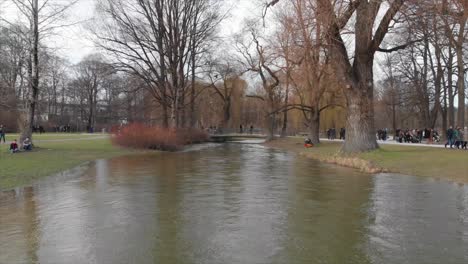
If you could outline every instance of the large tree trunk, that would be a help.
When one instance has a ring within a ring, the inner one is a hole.
[[[38,0],[33,0],[32,4],[32,10],[33,19],[32,28],[32,38],[31,59],[29,71],[30,77],[30,82],[31,94],[28,101],[25,110],[27,111],[26,116],[24,119],[19,121],[19,123],[24,123],[24,126],[20,126],[21,135],[20,140],[21,146],[23,141],[27,138],[32,139],[32,128],[34,124],[34,119],[37,101],[39,93],[39,49],[39,21],[38,17],[39,13]]]
[[[273,114],[267,116],[267,132],[266,141],[270,141],[274,139],[274,133],[276,120],[275,115],[271,115]]]
[[[309,126],[309,138],[313,144],[319,144],[320,142],[320,112],[318,108],[314,106],[314,108],[310,115]]]
[[[283,113],[283,121],[282,126],[281,133],[280,137],[283,138],[285,138],[287,135],[287,129],[288,117],[288,113],[289,112],[285,111]]]
[[[363,152],[379,148],[378,147],[375,131],[374,122],[374,115],[372,95],[366,94],[362,94],[358,92],[348,92],[347,99],[348,99],[347,106],[348,114],[347,112],[346,131],[346,139],[343,146],[343,151],[346,153]],[[368,93],[372,93],[372,91],[367,91]]]
[[[190,128],[194,128],[196,123],[195,104],[195,79],[195,59],[193,54],[192,57],[192,77],[190,95],[190,125],[189,123]]]
[[[22,147],[23,141],[27,138],[32,138],[32,132],[31,117],[32,119],[31,110],[27,106],[26,109],[18,111],[18,117],[17,122],[18,128],[21,133],[18,144]]]
[[[179,101],[181,101],[180,105],[182,105],[178,108],[181,108],[179,112],[180,118],[179,126],[182,127],[186,127],[186,117],[185,100],[185,93],[182,93],[181,100]]]
[[[176,128],[178,125],[178,121],[177,117],[178,111],[178,88],[175,88],[175,94],[174,98],[172,102],[171,110],[170,125],[171,128]]]
[[[465,114],[465,83],[464,85],[465,79],[463,53],[463,46],[459,46],[461,47],[457,47],[457,66],[458,74],[457,78],[458,102],[457,122],[457,126],[464,128]]]
[[[288,111],[284,111],[283,114],[283,123],[280,137],[283,138],[287,136],[287,132],[288,116]],[[288,74],[286,81],[285,101],[285,105],[286,107],[289,103],[289,76]]]
[[[394,135],[394,140],[395,138],[397,129],[396,112],[396,106],[394,102],[392,105],[392,127]]]
[[[223,121],[222,126],[223,124],[223,129],[225,129],[229,128],[231,119],[231,99],[229,98],[224,101],[223,110]]]
[[[163,126],[164,128],[168,128],[169,126],[169,119],[168,102],[167,104],[168,99],[165,88],[163,88],[163,98],[162,102],[163,116]]]
[[[87,133],[90,133],[92,129],[93,125],[94,107],[94,102],[93,97],[94,92],[92,91],[90,91],[90,94],[88,99],[89,101],[89,110],[87,126]]]
[[[453,70],[452,66],[453,60],[453,55],[450,47],[449,50],[449,56],[447,66],[448,64],[447,75],[448,81],[447,85],[448,89],[448,118],[449,126],[453,126],[455,122],[455,116],[454,97],[453,86]]]
[[[274,134],[276,126],[276,115],[272,113],[274,113],[274,108],[273,103],[269,102],[267,115],[266,117],[267,125],[266,123],[267,130],[267,134],[266,141],[270,141],[274,139]]]
[[[405,2],[402,0],[396,0],[389,3],[389,7],[382,18],[374,33],[376,17],[379,13],[381,1],[352,1],[358,5],[349,5],[351,12],[344,12],[338,20],[335,12],[336,6],[327,0],[317,0],[317,6],[321,9],[319,20],[325,22],[328,28],[327,37],[331,62],[334,68],[336,77],[343,83],[347,100],[347,109],[346,140],[343,146],[342,150],[347,153],[369,151],[378,148],[375,132],[374,121],[373,96],[373,63],[375,54],[386,35],[393,19]],[[355,33],[355,44],[353,64],[351,67],[351,62],[346,45],[341,36],[341,31],[345,26],[354,13],[353,7],[355,10],[355,21],[354,25]]]

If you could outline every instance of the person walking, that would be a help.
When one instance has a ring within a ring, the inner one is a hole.
[[[468,127],[464,127],[463,136],[463,144],[462,148],[466,150],[467,149],[468,141]]]
[[[446,149],[448,144],[449,145],[451,149],[452,148],[453,148],[454,131],[452,126],[451,125],[447,131],[447,144],[446,142],[445,147]]]
[[[456,145],[457,149],[461,149],[459,148],[463,147],[463,142],[462,144],[463,139],[463,135],[462,131],[460,127],[457,127],[457,138]]]
[[[433,144],[434,135],[434,131],[432,128],[428,130],[428,144]]]
[[[459,149],[460,145],[460,129],[458,126],[457,128],[453,130],[453,140],[456,148]]]
[[[2,139],[3,139],[3,143],[6,143],[5,134],[5,127],[2,125],[0,125],[0,144]]]

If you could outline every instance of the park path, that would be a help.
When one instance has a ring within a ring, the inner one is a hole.
[[[65,142],[76,141],[97,140],[109,138],[110,138],[110,135],[100,135],[96,136],[86,136],[82,138],[73,138],[53,139],[35,140],[33,141],[39,143],[56,142]],[[436,143],[437,144],[417,143],[400,143],[393,140],[381,141],[383,140],[378,140],[379,145],[393,145],[404,146],[421,147],[444,148],[444,144]],[[339,139],[331,140],[330,140],[326,138],[321,138],[320,140],[324,142],[342,142],[344,141]]]
[[[422,147],[442,148],[445,148],[444,144],[436,143],[432,144],[422,143],[400,143],[393,140],[381,141],[383,140],[378,140],[378,144],[381,145],[394,145],[403,146]],[[325,138],[321,138],[320,140],[326,142],[343,142],[343,140],[336,139],[334,140],[330,140]]]

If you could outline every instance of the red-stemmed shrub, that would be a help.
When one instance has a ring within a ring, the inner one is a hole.
[[[132,124],[121,128],[119,131],[114,133],[112,139],[114,144],[126,147],[142,149],[150,149],[168,151],[175,151],[180,149],[185,145],[206,142],[208,139],[208,135],[204,132],[199,130],[182,128],[178,129],[174,128],[165,128],[154,126],[149,126],[142,124]]]

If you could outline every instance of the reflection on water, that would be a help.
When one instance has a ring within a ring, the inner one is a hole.
[[[322,164],[258,145],[238,144],[201,146],[182,153],[168,153],[128,157],[97,161],[85,169],[81,168],[70,174],[49,178],[33,187],[0,193],[0,263],[458,263],[468,263],[468,187],[448,183],[398,175],[379,175],[374,177],[351,170]]]

